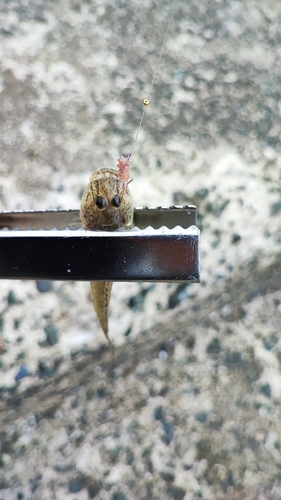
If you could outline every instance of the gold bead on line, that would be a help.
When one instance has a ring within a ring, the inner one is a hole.
[[[146,106],[150,105],[149,104],[149,100],[148,99],[144,99],[143,101],[143,105]]]

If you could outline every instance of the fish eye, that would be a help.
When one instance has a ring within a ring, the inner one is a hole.
[[[97,208],[101,210],[102,209],[105,207],[106,203],[105,199],[103,197],[99,196],[97,196],[96,200],[96,204]]]
[[[119,195],[115,195],[111,201],[112,205],[117,208],[119,207],[121,203],[121,199],[120,199]]]

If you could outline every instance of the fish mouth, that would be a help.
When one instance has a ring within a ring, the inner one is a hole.
[[[111,223],[105,224],[103,223],[96,226],[98,230],[99,229],[105,231],[111,231],[119,229],[122,225],[121,220],[116,220],[118,221],[111,221]]]
[[[102,228],[98,228],[101,230],[106,231],[112,231],[117,229],[121,226],[116,225],[112,226],[114,225],[103,225]]]

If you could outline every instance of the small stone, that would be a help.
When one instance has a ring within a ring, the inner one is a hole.
[[[39,423],[44,417],[44,411],[41,410],[35,413],[35,419],[36,423]]]
[[[116,367],[112,370],[111,375],[111,377],[114,379],[116,379],[120,377],[121,375],[121,371],[120,367]]]
[[[168,422],[164,422],[163,424],[163,428],[165,432],[165,440],[168,445],[169,445],[172,440],[174,436],[173,425]]]
[[[50,345],[54,345],[58,342],[59,338],[58,331],[52,324],[48,324],[44,329],[44,330],[46,334],[46,339],[49,344]]]
[[[162,420],[164,417],[164,411],[162,406],[160,406],[156,408],[154,412],[154,418],[157,420]]]
[[[168,352],[167,354],[166,350],[163,349],[159,351],[158,358],[162,361],[166,361],[168,357]]]
[[[225,362],[227,366],[228,366],[232,369],[236,369],[236,368],[242,361],[241,353],[237,351],[232,351],[228,350],[225,355]]]
[[[47,280],[37,280],[36,283],[37,290],[41,293],[45,293],[50,291],[52,289],[53,285],[53,281]]]
[[[186,204],[188,201],[186,193],[182,191],[178,191],[173,193],[173,202],[175,205],[179,205]]]
[[[18,330],[21,322],[19,319],[14,319],[14,329],[17,330]]]
[[[87,389],[86,392],[86,400],[89,401],[93,399],[94,399],[94,392],[93,387],[92,389],[91,387]]]
[[[197,443],[196,445],[197,449],[197,458],[200,460],[204,458],[207,458],[210,453],[211,449],[211,441],[210,439],[206,437],[202,437]]]
[[[17,356],[17,360],[23,359],[26,358],[26,353],[27,352],[24,351],[20,352]]]
[[[221,353],[221,345],[220,340],[216,337],[208,344],[207,349],[207,353],[210,354],[218,354],[220,351]]]
[[[125,338],[126,337],[129,336],[132,330],[132,326],[129,326],[125,332],[124,333]]]
[[[200,188],[195,194],[195,198],[199,198],[201,200],[205,199],[208,195],[209,194],[209,190],[206,188]]]
[[[30,375],[30,373],[27,367],[23,365],[24,366],[21,366],[16,376],[15,375],[15,380],[17,381],[29,375]]]
[[[274,202],[276,203],[271,204],[270,211],[271,216],[273,216],[280,212],[281,210],[281,201],[277,201],[279,202]]]
[[[160,471],[160,475],[165,481],[170,482],[174,481],[175,477],[174,471],[167,469]]]
[[[101,481],[93,481],[95,482],[91,482],[88,486],[88,491],[89,497],[90,499],[95,498],[98,494],[102,487],[102,485]]]
[[[69,492],[73,493],[77,493],[82,490],[85,486],[85,478],[82,477],[82,476],[78,476],[69,480]]]
[[[193,335],[189,334],[188,334],[185,340],[185,344],[188,350],[189,349],[193,349],[195,345],[195,337]]]
[[[169,498],[171,498],[175,500],[182,500],[184,497],[186,493],[186,490],[180,486],[174,485],[172,487],[171,485],[168,489]]]
[[[235,233],[232,235],[231,242],[233,244],[235,244],[241,240],[241,236],[239,234]]]
[[[8,483],[6,479],[6,478],[1,475],[0,478],[0,489],[3,490],[8,488]]]
[[[126,457],[127,465],[132,465],[134,461],[134,454],[133,452],[129,447],[126,451]]]
[[[260,391],[267,397],[270,398],[271,396],[271,388],[269,384],[267,383],[265,384],[264,384],[260,387]]]
[[[0,455],[0,465],[1,469],[3,466],[3,468],[9,465],[10,463],[11,465],[12,460],[11,455],[4,453]]]
[[[138,310],[142,308],[145,298],[148,292],[149,292],[154,289],[154,285],[150,285],[150,286],[141,289],[138,294],[137,294],[129,299],[128,304],[129,307],[133,309]]]
[[[207,413],[203,411],[199,411],[201,412],[197,413],[196,418],[199,422],[204,423],[206,422],[207,418]]]
[[[100,397],[104,397],[106,394],[106,384],[105,380],[100,380],[97,385],[97,390],[98,394]]]
[[[141,293],[138,294],[130,298],[128,304],[131,309],[140,309],[144,302],[144,295]]]
[[[115,491],[112,496],[112,500],[128,500],[126,495],[121,491]]]
[[[33,494],[39,486],[42,478],[42,476],[41,472],[38,472],[35,476],[30,478],[30,488],[32,492]]]
[[[52,376],[56,369],[52,363],[48,358],[44,358],[39,361],[38,366],[40,374],[40,377],[47,377]]]
[[[174,308],[184,300],[188,298],[188,294],[187,290],[188,284],[182,282],[170,296],[168,301],[168,305],[170,309],[173,309]]]
[[[13,305],[22,304],[22,301],[17,298],[15,292],[12,290],[10,290],[8,294],[7,299],[8,305]]]

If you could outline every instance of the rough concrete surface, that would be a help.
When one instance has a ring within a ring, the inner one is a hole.
[[[202,284],[114,284],[110,312],[110,336],[115,347],[114,352],[106,344],[89,298],[89,283],[2,281],[0,285],[1,372],[0,385],[0,500],[84,500],[88,499],[111,500],[281,500],[281,270],[280,266],[281,190],[281,129],[281,4],[275,0],[129,1],[62,1],[8,0],[0,6],[0,116],[0,210],[64,208],[79,208],[82,192],[92,172],[101,167],[114,167],[121,153],[128,154],[134,148],[131,189],[136,206],[196,203],[202,235],[201,250]],[[142,99],[147,96],[170,18],[170,30],[137,144],[134,139],[142,111]]]

